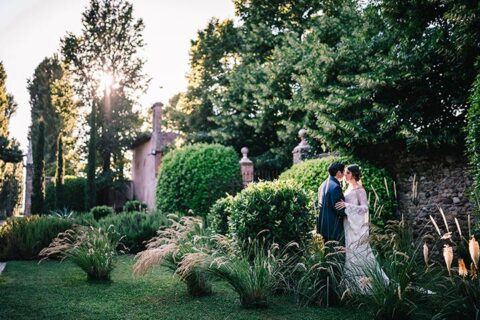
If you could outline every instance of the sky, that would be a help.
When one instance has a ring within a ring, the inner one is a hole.
[[[88,4],[88,0],[0,0],[0,59],[3,63],[7,74],[6,90],[12,94],[18,105],[17,111],[10,122],[10,135],[20,141],[22,149],[26,151],[28,129],[30,122],[30,107],[27,80],[31,78],[35,69],[44,58],[58,52],[60,47],[60,40],[68,31],[77,34],[81,33],[81,15]],[[205,27],[210,18],[215,17],[221,19],[234,18],[233,0],[132,0],[135,18],[142,18],[145,24],[144,37],[146,44],[144,54],[147,60],[145,71],[152,78],[148,92],[139,100],[143,108],[148,108],[155,102],[167,103],[169,98],[179,91],[185,90],[187,84],[186,75],[189,69],[189,55],[190,41],[195,38],[197,31]]]

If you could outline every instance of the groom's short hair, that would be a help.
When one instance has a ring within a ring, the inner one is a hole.
[[[343,172],[345,167],[345,166],[343,163],[339,162],[334,162],[329,166],[328,171],[331,176],[335,176],[339,170],[340,171]]]

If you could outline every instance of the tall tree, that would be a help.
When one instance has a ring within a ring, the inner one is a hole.
[[[2,62],[0,62],[0,216],[11,216],[21,197],[22,166],[21,162],[22,158],[22,154],[18,144],[15,140],[9,138],[9,125],[11,117],[17,109],[12,95],[7,93],[6,84],[6,74]]]
[[[63,142],[62,133],[58,136],[57,153],[57,160],[55,180],[55,207],[60,209],[64,208],[65,204],[64,197],[64,167],[63,146]]]
[[[45,125],[41,118],[38,123],[38,130],[36,138],[36,143],[37,147],[34,155],[33,162],[32,192],[31,201],[31,212],[34,214],[44,214],[45,180],[45,166],[44,155],[45,133]]]
[[[45,123],[45,158],[46,174],[52,177],[55,173],[56,159],[56,150],[58,137],[62,130],[65,134],[65,149],[68,155],[66,158],[68,164],[67,171],[68,174],[75,174],[77,165],[79,161],[78,156],[78,150],[75,150],[75,146],[76,138],[74,129],[78,118],[77,104],[74,99],[74,93],[69,73],[65,65],[60,60],[56,54],[51,57],[47,57],[38,65],[32,77],[28,82],[28,89],[30,94],[31,114],[32,124],[30,129],[32,137],[36,137],[38,133],[38,120],[42,118]],[[37,152],[36,140],[32,140],[33,155]]]
[[[85,194],[85,207],[87,210],[90,209],[96,205],[96,182],[95,184],[96,172],[97,139],[96,118],[96,107],[94,102],[92,105],[92,111],[90,115],[90,138],[88,144],[88,152],[87,175],[87,180]]]
[[[90,0],[89,5],[82,15],[82,32],[79,36],[69,33],[62,41],[62,51],[75,77],[76,89],[83,102],[95,112],[96,126],[98,133],[96,145],[101,161],[101,172],[104,181],[123,177],[123,165],[125,161],[125,153],[138,133],[142,123],[139,112],[134,109],[138,102],[139,95],[147,89],[148,80],[142,69],[145,62],[140,53],[144,46],[143,35],[144,25],[142,19],[135,19],[133,15],[133,5],[127,0]],[[104,193],[104,201],[109,188]],[[95,104],[100,108],[92,108]]]

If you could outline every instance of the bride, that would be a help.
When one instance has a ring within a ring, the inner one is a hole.
[[[344,219],[345,245],[346,252],[345,263],[345,269],[348,283],[355,289],[365,292],[369,290],[372,281],[371,276],[381,279],[387,284],[389,283],[388,278],[380,267],[375,257],[368,241],[369,235],[369,216],[367,194],[360,182],[362,174],[359,165],[349,165],[345,170],[344,177],[348,184],[348,187],[344,194],[346,201],[340,201],[335,205],[337,209],[341,209],[345,208],[346,217]]]

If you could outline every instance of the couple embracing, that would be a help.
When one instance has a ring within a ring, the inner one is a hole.
[[[348,282],[355,287],[365,290],[365,281],[371,274],[380,274],[384,281],[388,284],[388,279],[378,264],[368,241],[369,235],[369,216],[367,194],[360,181],[362,174],[359,165],[349,165],[345,169],[345,165],[339,162],[335,162],[329,166],[329,176],[318,189],[319,215],[317,221],[317,233],[321,234],[325,242],[336,241],[345,245],[345,272]],[[349,184],[344,194],[340,182],[343,178]]]

